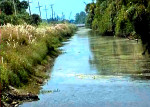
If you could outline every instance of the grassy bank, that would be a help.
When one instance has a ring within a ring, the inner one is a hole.
[[[16,25],[16,26],[9,24],[8,24],[1,27],[2,37],[2,41],[0,46],[1,50],[0,54],[1,58],[0,70],[1,90],[5,90],[9,87],[7,86],[19,87],[23,87],[24,85],[29,83],[29,81],[32,81],[33,77],[45,77],[45,73],[41,70],[43,70],[42,65],[46,65],[51,61],[57,56],[58,52],[57,48],[61,45],[61,42],[72,35],[76,28],[74,25],[66,24],[46,25],[40,25],[39,27],[35,27],[30,25]]]

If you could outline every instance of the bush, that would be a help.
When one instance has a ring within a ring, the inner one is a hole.
[[[32,17],[31,22],[31,24],[35,25],[39,25],[42,21],[39,15],[38,14],[34,14],[30,17]]]
[[[4,88],[9,84],[9,80],[8,73],[9,71],[7,69],[7,64],[1,64],[0,67],[0,77],[1,83],[1,87]]]

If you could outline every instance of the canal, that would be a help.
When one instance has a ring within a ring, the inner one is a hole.
[[[75,35],[63,44],[65,45],[59,49],[62,49],[63,53],[57,57],[55,61],[54,66],[50,71],[50,77],[43,86],[39,94],[40,101],[28,102],[24,103],[19,107],[149,107],[150,105],[150,80],[149,82],[150,76],[149,72],[150,70],[150,59],[147,55],[143,56],[142,54],[143,50],[140,40],[137,44],[137,42],[133,40],[129,40],[124,38],[119,38],[111,36],[103,36],[97,35],[93,33],[88,29],[83,28],[79,28]]]

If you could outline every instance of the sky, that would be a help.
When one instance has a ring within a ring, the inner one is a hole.
[[[93,1],[91,0],[31,0],[29,1],[33,3],[30,3],[31,11],[32,15],[33,13],[38,14],[39,14],[39,9],[35,7],[38,7],[38,1],[39,1],[39,2],[42,7],[41,6],[41,10],[42,16],[41,14],[42,19],[46,19],[46,13],[44,9],[45,9],[45,4],[47,8],[48,9],[47,14],[49,20],[51,13],[52,15],[52,11],[50,5],[53,4],[54,4],[53,8],[55,12],[56,16],[57,16],[57,15],[61,17],[62,16],[62,12],[64,13],[65,17],[65,19],[69,19],[70,13],[72,13],[71,16],[70,20],[71,19],[74,19],[77,12],[78,13],[82,11],[85,11],[85,6],[84,2],[89,3],[90,3]],[[22,1],[23,1],[23,0],[19,0]],[[28,9],[27,11],[29,12]],[[28,0],[25,0],[26,1]]]

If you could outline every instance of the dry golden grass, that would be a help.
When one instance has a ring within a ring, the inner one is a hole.
[[[73,25],[67,24],[63,24],[49,25],[36,27],[29,25],[26,24],[22,25],[16,25],[6,24],[8,25],[1,26],[2,38],[2,43],[1,47],[2,51],[0,54],[2,59],[2,63],[0,66],[0,77],[1,83],[3,88],[9,86],[7,85],[18,86],[18,87],[28,82],[30,75],[36,75],[37,72],[34,69],[34,67],[40,64],[42,64],[42,62],[48,54],[52,57],[52,56],[57,54],[56,48],[59,46],[63,39],[71,35],[74,31],[76,27]]]

